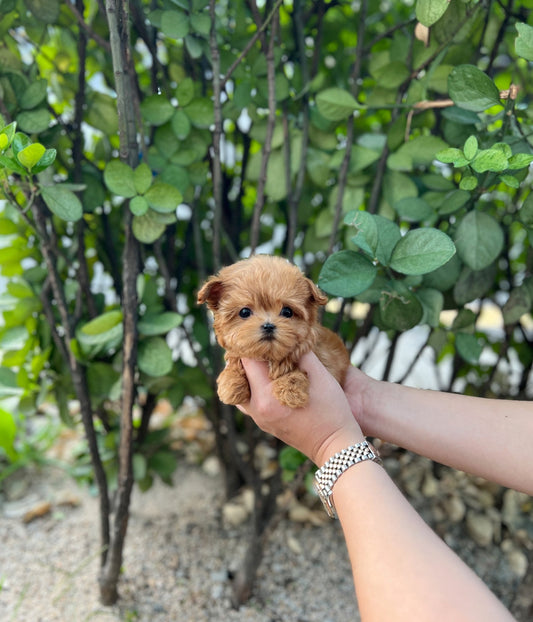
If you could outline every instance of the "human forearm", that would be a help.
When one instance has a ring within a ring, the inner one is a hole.
[[[431,530],[411,507],[381,467],[370,461],[348,469],[336,482],[334,490],[335,506],[344,531],[352,565],[358,601],[363,622],[389,620],[396,622],[416,620],[420,622],[468,621],[473,622],[490,620],[496,622],[512,620],[511,616],[480,580]]]
[[[533,435],[533,404],[528,402],[486,399],[439,392],[415,389],[396,384],[369,380],[359,407],[364,412],[363,421],[359,420],[365,434],[383,439],[442,463],[533,495],[533,453],[530,446]]]

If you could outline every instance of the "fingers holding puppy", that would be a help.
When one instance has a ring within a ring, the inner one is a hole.
[[[332,446],[338,447],[334,452],[363,439],[361,431],[351,412],[346,396],[338,383],[324,367],[314,353],[310,352],[300,359],[300,369],[307,374],[309,381],[309,399],[305,407],[291,408],[276,400],[274,382],[269,379],[267,364],[250,359],[242,359],[242,364],[247,376],[251,393],[250,400],[239,405],[241,411],[251,416],[260,428],[298,449],[318,464],[331,456],[324,456]]]

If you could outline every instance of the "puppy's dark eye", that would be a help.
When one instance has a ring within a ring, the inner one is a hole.
[[[245,307],[239,311],[239,316],[244,319],[249,318],[252,314],[251,308]]]
[[[293,312],[291,308],[286,306],[285,306],[281,309],[280,316],[287,318],[289,318],[293,316]]]

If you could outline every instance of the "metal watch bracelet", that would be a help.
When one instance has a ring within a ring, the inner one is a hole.
[[[332,497],[333,487],[340,476],[349,468],[354,465],[367,460],[371,460],[376,462],[382,464],[378,451],[366,440],[362,442],[344,449],[333,456],[320,468],[316,471],[314,485],[317,493],[321,500],[328,515],[332,518],[336,518],[336,512]]]

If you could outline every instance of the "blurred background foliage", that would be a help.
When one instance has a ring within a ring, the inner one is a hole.
[[[76,474],[97,484],[101,497],[103,542],[111,542],[108,499],[119,484],[133,479],[145,490],[157,475],[169,483],[178,463],[163,429],[153,430],[149,418],[162,397],[176,409],[188,399],[203,406],[215,433],[216,452],[224,466],[228,498],[248,483],[256,493],[252,540],[258,540],[271,516],[282,478],[279,467],[264,480],[253,459],[264,436],[237,413],[218,404],[213,387],[222,363],[204,311],[194,304],[199,283],[220,267],[252,252],[278,253],[295,262],[332,297],[323,320],[343,337],[355,363],[380,378],[503,398],[531,397],[533,195],[531,189],[533,106],[533,24],[531,0],[304,1],[104,0],[0,0],[0,174],[1,178],[0,257],[2,278],[0,344],[0,462],[5,474],[43,454],[39,448],[56,428],[31,424],[47,404],[55,402],[63,425],[76,426],[82,419],[88,443],[79,456]],[[124,343],[134,340],[134,377],[125,377]],[[302,460],[284,452],[285,480]],[[133,310],[123,294],[128,277],[136,282]],[[133,264],[124,253],[130,230],[136,238]],[[121,413],[126,383],[132,384],[133,404]],[[123,448],[120,433],[129,418],[134,428]],[[242,576],[235,600],[244,600],[250,588]],[[257,561],[257,547],[250,546],[247,573]],[[120,42],[119,51],[112,46],[114,27]],[[31,429],[39,429],[32,446]]]

